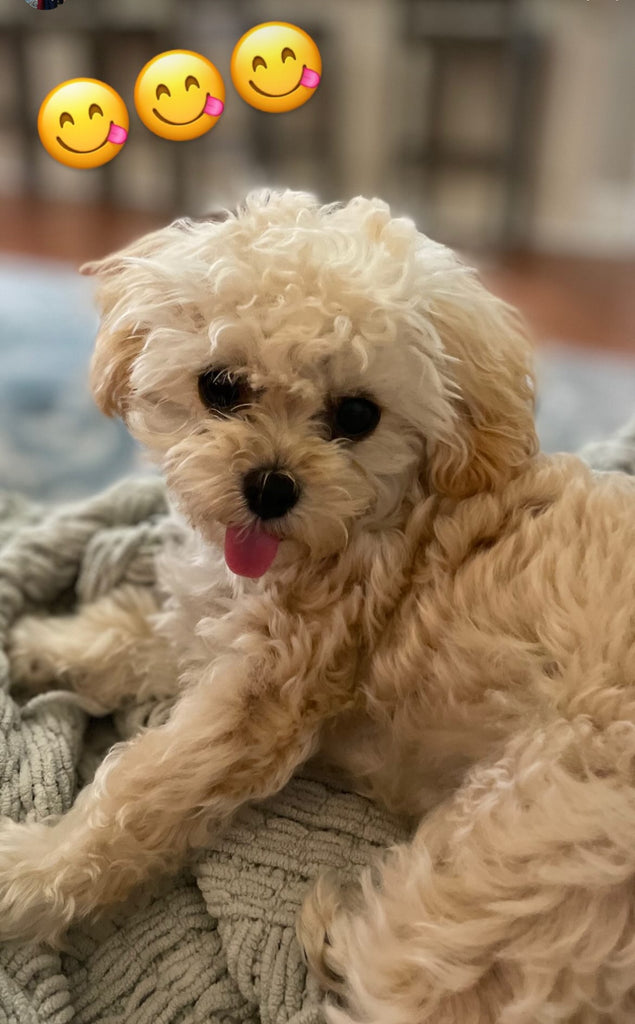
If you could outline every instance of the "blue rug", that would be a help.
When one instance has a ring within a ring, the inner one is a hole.
[[[16,489],[38,500],[66,500],[91,494],[123,475],[149,468],[122,425],[106,418],[95,408],[88,390],[88,368],[96,327],[96,316],[91,303],[92,283],[71,267],[4,256],[0,262],[0,489]],[[590,355],[561,344],[553,344],[539,351],[539,431],[545,451],[575,451],[586,442],[607,437],[635,412],[635,356],[630,360],[600,354]]]
[[[65,500],[83,496],[142,466],[139,453],[122,424],[105,418],[94,405],[88,389],[88,369],[97,323],[91,299],[93,284],[70,267],[54,263],[46,264],[5,256],[0,259],[0,488],[16,489],[36,499]]]

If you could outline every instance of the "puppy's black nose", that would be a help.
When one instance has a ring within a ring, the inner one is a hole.
[[[243,490],[249,509],[263,520],[268,520],[282,516],[295,505],[299,497],[299,489],[292,477],[285,473],[272,470],[254,469],[246,473],[243,482]]]

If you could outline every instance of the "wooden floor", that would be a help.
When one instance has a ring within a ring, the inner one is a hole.
[[[521,309],[529,322],[537,341],[558,340],[589,349],[627,353],[635,357],[635,259],[616,261],[570,257],[560,257],[521,253],[495,260],[489,259],[482,270],[482,277],[492,290]],[[130,212],[99,207],[10,199],[0,199],[0,248],[5,251],[44,258],[66,260],[77,265],[113,251],[145,232],[161,226],[165,219],[150,213]]]
[[[625,353],[635,357],[635,260],[605,260],[576,257],[562,257],[532,254],[518,254],[491,268],[482,271],[482,277],[492,290],[521,309],[528,320],[537,340],[557,340],[592,349]]]

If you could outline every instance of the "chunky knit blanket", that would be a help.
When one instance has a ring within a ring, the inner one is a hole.
[[[303,776],[272,801],[244,809],[228,832],[187,871],[154,887],[95,923],[71,929],[64,951],[0,945],[0,1024],[159,1024],[231,1022],[314,1024],[321,1020],[318,990],[307,976],[295,935],[295,918],[310,882],[324,866],[356,874],[377,850],[402,837],[398,825],[361,798],[335,790]],[[141,725],[163,721],[170,707],[150,704],[117,714],[112,720],[91,721],[70,696],[58,690],[24,701],[10,690],[9,668],[3,652],[11,624],[25,611],[66,611],[76,603],[89,602],[124,583],[154,585],[154,556],[174,524],[169,518],[163,484],[156,479],[127,480],[93,499],[50,511],[11,495],[0,497],[0,814],[20,819],[63,813],[72,803],[79,787],[88,781],[111,743],[131,736]]]
[[[332,789],[309,777],[298,777],[275,799],[243,810],[229,830],[190,869],[144,893],[96,922],[71,929],[64,951],[9,945],[0,948],[0,1024],[191,1024],[215,1022],[230,1024],[319,1024],[319,991],[306,973],[295,937],[294,919],[311,880],[326,866],[354,875],[381,849],[404,838],[403,828],[362,798]],[[139,707],[105,720],[92,720],[61,690],[25,701],[11,691],[8,664],[3,652],[11,624],[26,611],[60,612],[95,599],[125,582],[154,586],[154,556],[173,527],[160,480],[128,480],[90,500],[49,511],[12,495],[0,496],[0,813],[18,820],[65,812],[113,742],[132,735],[141,725],[163,720],[170,708],[156,704]],[[635,473],[635,422],[615,440],[588,453],[601,470],[615,466]]]

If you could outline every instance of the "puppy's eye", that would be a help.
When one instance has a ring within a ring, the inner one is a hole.
[[[340,399],[334,409],[332,416],[332,436],[354,439],[360,439],[373,431],[380,420],[381,412],[378,406],[372,400],[359,396],[353,396]]]
[[[226,369],[211,369],[201,374],[198,379],[198,389],[201,400],[209,409],[221,411],[230,410],[244,402],[246,387],[239,381],[231,379]]]

